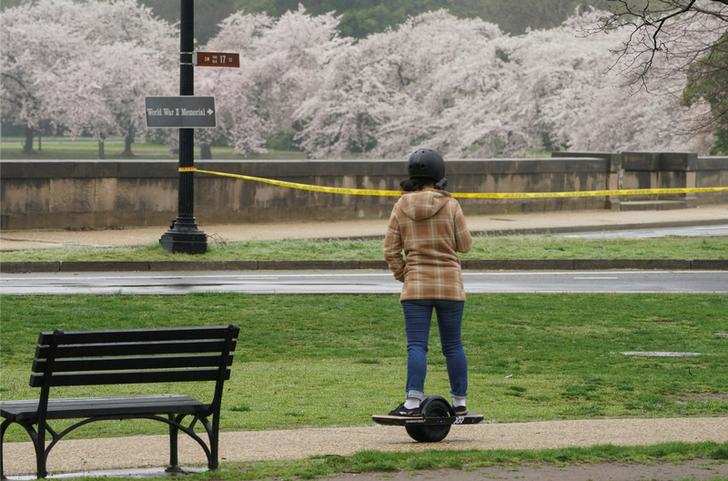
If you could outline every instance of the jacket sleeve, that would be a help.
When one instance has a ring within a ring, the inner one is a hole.
[[[454,222],[455,250],[464,253],[469,251],[472,246],[472,238],[467,226],[464,214],[460,205],[457,201],[453,201],[455,205]]]
[[[383,246],[385,260],[394,276],[400,282],[404,282],[405,260],[402,252],[403,244],[398,221],[394,211],[393,211],[390,217],[388,227]]]

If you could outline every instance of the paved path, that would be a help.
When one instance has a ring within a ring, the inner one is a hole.
[[[542,231],[546,230],[567,231],[583,231],[620,228],[653,228],[661,224],[683,224],[687,222],[705,225],[709,224],[726,226],[728,218],[728,205],[716,205],[684,210],[617,212],[607,210],[563,212],[546,212],[523,214],[502,214],[486,216],[467,216],[470,230],[494,233],[513,231]],[[327,237],[332,238],[384,236],[387,222],[383,219],[350,221],[221,225],[209,225],[200,219],[202,229],[211,236],[211,242],[218,240],[232,241],[313,238]],[[124,229],[93,231],[36,230],[1,231],[0,236],[0,249],[4,250],[80,246],[97,247],[145,245],[156,243],[168,226],[157,226]],[[688,235],[699,235],[705,232],[698,229],[687,229]]]
[[[484,424],[466,427],[456,427],[444,442],[437,444],[438,449],[460,450],[475,449],[541,449],[602,444],[643,445],[675,441],[690,442],[728,442],[728,417],[708,418],[620,419],[557,421],[502,424]],[[413,443],[403,429],[398,427],[371,426],[367,427],[326,428],[270,431],[226,432],[221,437],[221,456],[224,461],[244,461],[286,459],[296,459],[327,454],[349,455],[362,450],[397,451],[419,451],[432,449],[434,445]],[[166,436],[141,436],[133,437],[62,441],[52,452],[48,464],[50,472],[140,467],[165,465],[168,454],[168,441]],[[6,448],[6,465],[9,474],[32,473],[34,466],[31,443],[9,443]],[[201,449],[181,435],[180,442],[180,458],[183,464],[198,464],[205,461]]]
[[[198,272],[84,273],[51,273],[3,274],[0,278],[0,294],[183,294],[209,292],[268,293],[284,294],[305,293],[398,293],[402,286],[386,271],[352,271],[304,271]],[[469,293],[540,292],[590,292],[695,293],[728,292],[728,271],[515,271],[481,272],[465,271],[463,275],[466,289]]]
[[[568,238],[597,239],[621,239],[625,238],[634,239],[655,238],[659,237],[676,236],[705,237],[703,236],[728,236],[728,223],[722,224],[699,226],[651,228],[615,230],[591,231],[574,233],[570,233],[561,234],[561,236]]]

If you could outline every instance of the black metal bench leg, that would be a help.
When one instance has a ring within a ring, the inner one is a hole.
[[[179,465],[178,456],[178,438],[179,428],[175,425],[169,424],[170,450],[169,466],[166,468],[166,472],[171,473],[181,473],[182,471]],[[168,416],[171,422],[181,422],[183,416],[175,416],[170,414]]]
[[[29,434],[33,441],[36,453],[36,478],[41,479],[46,478],[48,474],[47,469],[45,446],[45,428],[35,431],[32,426],[24,426],[26,430]]]
[[[5,480],[7,479],[4,474],[3,456],[4,438],[5,433],[7,429],[12,422],[6,419],[0,426],[0,480]]]
[[[210,449],[211,453],[209,462],[207,467],[211,470],[217,470],[219,467],[219,425],[220,415],[219,411],[213,414],[212,426],[209,432]]]

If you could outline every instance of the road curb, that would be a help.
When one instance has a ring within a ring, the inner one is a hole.
[[[120,272],[203,271],[276,270],[345,270],[368,269],[387,269],[386,262],[371,260],[357,261],[315,260],[311,261],[301,260],[262,261],[248,260],[235,261],[141,261],[43,262],[0,262],[0,273],[78,272]],[[511,259],[504,260],[482,259],[480,260],[463,260],[462,265],[464,270],[605,270],[623,269],[644,270],[728,270],[728,259],[711,260],[707,259],[684,260],[680,259]]]

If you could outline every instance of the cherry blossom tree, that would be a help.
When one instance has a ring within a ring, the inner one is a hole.
[[[131,147],[137,133],[144,130],[143,113],[143,100],[146,95],[169,93],[174,85],[172,73],[176,64],[175,31],[171,25],[153,17],[149,9],[139,6],[135,0],[87,0],[80,2],[68,0],[41,0],[31,4],[5,10],[1,13],[3,40],[2,66],[3,118],[25,124],[32,142],[32,130],[40,120],[47,119],[77,135],[91,132],[100,142],[99,154],[103,155],[103,139],[112,134],[122,134],[125,140],[124,155],[133,155]]]
[[[498,56],[496,39],[503,37],[497,26],[478,20],[461,20],[441,10],[412,18],[396,29],[371,36],[348,49],[326,70],[323,86],[316,95],[303,104],[297,114],[304,127],[300,134],[302,144],[311,155],[320,157],[352,151],[367,152],[377,156],[399,156],[421,145],[428,145],[456,156],[507,153],[520,137],[510,132],[518,127],[507,124],[511,119],[497,115],[512,70]],[[496,136],[502,136],[508,142],[492,141]]]
[[[256,87],[251,69],[255,66],[243,61],[241,56],[241,69],[212,69],[202,72],[196,80],[196,92],[202,95],[211,95],[216,97],[216,108],[217,128],[196,129],[196,141],[201,147],[201,158],[212,158],[211,147],[214,142],[229,140],[236,151],[244,154],[265,152],[265,137],[266,129],[257,110],[252,93]]]
[[[56,73],[59,80],[49,87],[49,93],[57,100],[58,111],[53,116],[74,135],[91,134],[99,143],[99,158],[105,158],[104,141],[109,135],[124,133],[125,147],[122,156],[132,156],[131,146],[136,132],[145,130],[144,99],[146,95],[158,95],[173,94],[174,79],[168,69],[162,68],[158,58],[160,54],[157,50],[123,42],[117,42],[109,45],[100,45]]]
[[[530,103],[535,107],[532,124],[538,128],[537,134],[547,148],[571,148],[579,150],[644,150],[655,149],[678,150],[705,150],[705,140],[703,135],[689,137],[682,135],[679,126],[705,113],[705,103],[697,103],[691,108],[686,108],[682,101],[682,90],[686,83],[686,76],[673,68],[678,59],[666,58],[659,60],[660,68],[674,72],[651,85],[649,91],[640,89],[631,82],[631,65],[623,63],[612,53],[629,39],[629,28],[617,28],[604,32],[594,30],[606,12],[590,11],[573,17],[558,28],[532,32],[514,41],[513,55],[520,63],[518,83],[534,96]]]
[[[320,87],[318,75],[322,68],[330,62],[334,56],[339,54],[342,48],[351,43],[350,39],[340,38],[337,30],[339,19],[331,13],[314,16],[308,15],[300,4],[298,10],[285,13],[255,41],[257,66],[256,83],[256,95],[260,104],[260,110],[269,133],[273,133],[277,130],[289,130],[292,126],[294,113],[303,100],[309,97]]]
[[[600,26],[604,31],[619,28],[629,30],[629,35],[614,51],[623,61],[633,82],[649,92],[657,85],[679,78],[688,78],[688,84],[683,93],[683,101],[697,112],[683,127],[676,129],[677,133],[699,135],[709,131],[716,131],[716,150],[728,151],[728,103],[726,93],[728,89],[728,78],[725,74],[728,62],[728,2],[724,0],[663,0],[639,6],[625,0],[609,0],[614,6],[613,13],[605,15]],[[703,108],[707,102],[711,109]]]
[[[392,89],[381,82],[376,62],[369,63],[366,58],[368,50],[361,45],[344,47],[335,60],[323,71],[321,88],[312,96],[304,100],[295,114],[298,123],[303,126],[297,136],[302,148],[312,156],[323,157],[349,152],[358,153],[370,152],[376,145],[382,125],[389,121],[397,111],[397,107],[406,108],[406,99],[399,89]]]
[[[140,6],[136,0],[116,0],[110,1],[89,0],[84,6],[79,22],[83,25],[88,47],[79,60],[79,64],[87,67],[87,82],[100,85],[99,91],[114,119],[116,130],[124,136],[123,156],[133,156],[132,145],[137,134],[145,131],[144,112],[144,97],[151,95],[173,95],[176,90],[175,74],[178,63],[177,33],[170,24],[153,16],[149,8]]]
[[[78,50],[83,48],[83,37],[71,27],[71,22],[64,21],[67,13],[60,2],[46,2],[42,6],[26,5],[10,8],[0,12],[0,41],[3,47],[0,51],[0,114],[4,120],[25,126],[25,140],[22,152],[28,153],[32,151],[35,132],[41,121],[51,120],[52,103],[46,94],[54,79],[51,73],[61,66],[72,63]]]
[[[601,21],[598,27],[604,31],[619,29],[627,30],[629,34],[614,52],[625,59],[636,79],[646,83],[653,73],[659,74],[665,72],[665,66],[669,67],[669,72],[686,69],[697,60],[705,56],[720,40],[728,31],[728,0],[661,0],[657,2],[635,2],[628,0],[609,0],[613,5],[613,12],[602,15]]]
[[[240,53],[240,69],[218,68],[201,68],[196,70],[195,77],[196,94],[216,96],[216,107],[217,127],[213,129],[200,129],[196,131],[195,140],[201,147],[201,158],[208,158],[212,156],[211,147],[214,142],[229,141],[236,151],[246,154],[264,152],[266,131],[258,110],[260,102],[255,101],[256,77],[258,71],[256,41],[275,23],[272,18],[264,14],[246,14],[238,11],[221,22],[219,33],[205,45],[205,50],[235,52]]]
[[[216,69],[198,70],[197,91],[221,99],[218,108],[220,128],[197,136],[207,144],[224,136],[229,137],[236,150],[242,153],[265,151],[265,140],[274,133],[292,130],[295,112],[300,104],[321,87],[317,77],[324,66],[351,41],[339,37],[337,30],[338,18],[331,14],[315,16],[308,15],[303,7],[288,13],[275,20],[267,15],[235,13],[221,24],[220,33],[208,43],[206,49],[239,52],[241,56],[241,70]]]
[[[606,12],[589,11],[579,12],[557,29],[532,31],[517,37],[502,35],[495,26],[478,20],[459,20],[442,11],[415,17],[398,28],[360,41],[344,50],[324,73],[323,87],[296,112],[303,129],[299,134],[305,149],[313,156],[322,157],[353,151],[388,157],[401,156],[421,145],[428,145],[456,157],[517,156],[528,150],[573,148],[594,150],[685,149],[705,150],[705,136],[684,137],[675,127],[708,112],[705,102],[698,102],[687,108],[680,97],[686,81],[685,74],[666,76],[654,85],[649,94],[631,86],[628,67],[619,63],[614,51],[629,39],[630,29],[620,27],[604,32],[593,33]],[[660,59],[659,67],[673,73],[675,59]],[[692,41],[699,43],[707,39],[696,32]]]

